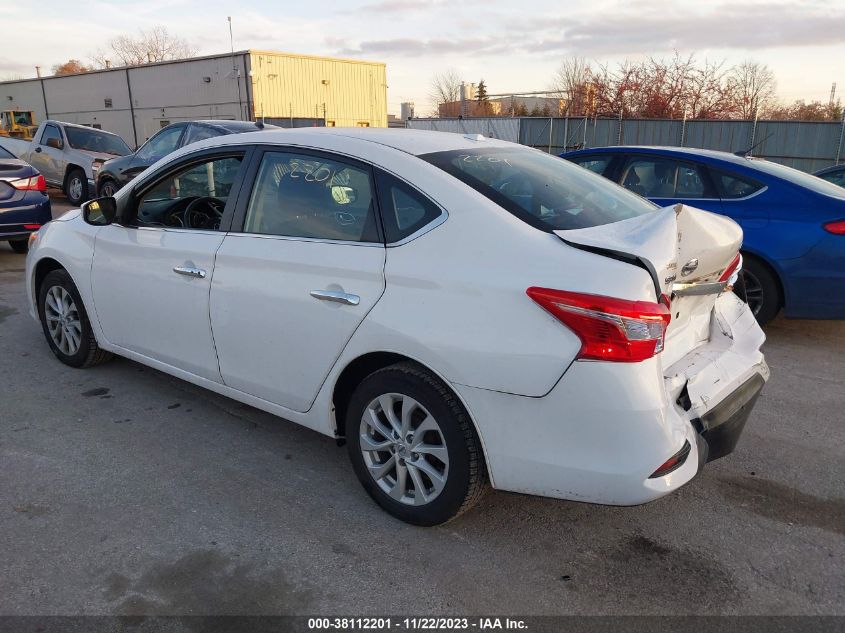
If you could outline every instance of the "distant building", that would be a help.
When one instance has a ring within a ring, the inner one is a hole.
[[[545,97],[531,97],[516,96],[494,98],[481,102],[473,100],[447,102],[438,105],[438,115],[442,118],[500,116],[560,116],[565,110],[566,103],[564,99]]]
[[[386,68],[384,63],[308,56],[266,51],[245,50],[239,52],[124,67],[115,67],[84,73],[0,82],[0,98],[4,109],[34,111],[38,121],[49,118],[101,128],[121,135],[130,146],[140,145],[160,128],[176,121],[200,119],[262,120],[282,126],[346,126],[387,127]]]

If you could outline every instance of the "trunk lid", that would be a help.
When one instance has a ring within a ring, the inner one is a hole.
[[[655,301],[662,292],[671,298],[672,320],[667,331],[663,365],[667,367],[699,345],[707,341],[713,305],[724,286],[717,281],[738,252],[742,241],[742,229],[729,218],[677,203],[648,214],[609,224],[580,229],[554,231],[556,235],[572,246],[639,265],[649,271],[655,284]]]

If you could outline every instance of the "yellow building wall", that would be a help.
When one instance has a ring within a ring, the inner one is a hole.
[[[249,51],[252,106],[255,118],[325,118],[328,125],[343,127],[365,126],[374,127],[387,127],[386,68],[384,63],[304,56],[275,52]]]

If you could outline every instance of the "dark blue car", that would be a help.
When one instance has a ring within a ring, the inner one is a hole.
[[[51,208],[44,177],[34,168],[24,161],[17,158],[0,146],[0,241],[8,241],[14,252],[27,253],[29,235],[51,220]]]
[[[602,175],[664,207],[678,202],[731,217],[743,227],[744,285],[748,303],[761,323],[772,320],[782,307],[787,317],[810,318],[845,318],[845,189],[803,172],[768,161],[722,152],[684,148],[623,146],[586,149],[567,153],[562,157]]]

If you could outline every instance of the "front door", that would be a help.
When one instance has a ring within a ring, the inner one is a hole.
[[[30,156],[30,162],[44,177],[46,181],[54,185],[62,185],[64,177],[64,168],[63,149],[65,142],[62,134],[58,127],[47,123]],[[48,139],[52,139],[59,147],[52,147],[47,145]]]
[[[94,302],[97,317],[108,341],[126,349],[210,380],[221,381],[209,319],[209,292],[214,266],[214,257],[223,240],[227,221],[234,203],[230,196],[237,183],[244,157],[242,152],[231,152],[225,155],[206,155],[186,160],[164,171],[149,184],[141,183],[136,194],[138,202],[124,214],[121,223],[103,227],[96,236],[92,275]]]
[[[211,290],[211,321],[223,380],[228,386],[301,413],[311,407],[320,387],[359,324],[383,293],[385,252],[378,227],[371,169],[366,166],[327,154],[267,150],[256,164],[251,195],[241,195],[234,225],[218,250]]]

